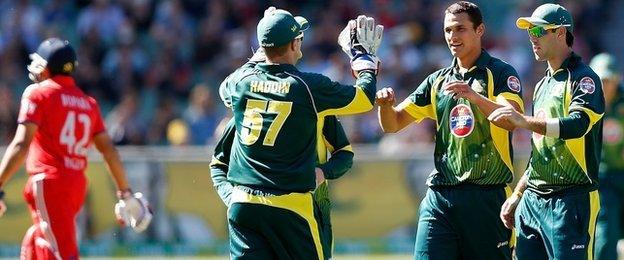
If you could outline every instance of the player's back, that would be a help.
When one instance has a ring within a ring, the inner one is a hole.
[[[301,72],[289,64],[271,64],[261,63],[254,66],[245,65],[225,79],[220,88],[220,94],[225,104],[233,109],[237,133],[231,152],[228,180],[236,184],[283,192],[301,192],[310,191],[315,188],[315,170],[318,144],[323,141],[316,137],[322,130],[323,118],[328,115],[342,115],[362,113],[372,109],[376,86],[375,74],[371,71],[360,71],[355,85],[345,85],[332,81],[328,77],[318,74]]]
[[[306,191],[314,188],[314,167],[316,159],[316,131],[317,117],[309,87],[296,80],[288,71],[271,72],[250,75],[237,82],[236,92],[233,98],[233,111],[236,122],[237,136],[232,147],[230,180],[241,184],[256,187],[261,187],[292,191]]]
[[[87,167],[87,152],[95,135],[104,131],[104,127],[98,106],[95,100],[82,92],[75,84],[73,78],[69,76],[58,75],[47,80],[30,85],[24,92],[22,99],[22,106],[19,118],[19,123],[33,123],[38,125],[38,129],[31,144],[26,165],[27,172],[31,174],[42,173],[61,176],[67,173],[82,173]]]

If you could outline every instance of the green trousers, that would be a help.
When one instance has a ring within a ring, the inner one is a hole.
[[[466,184],[448,187],[430,187],[420,205],[420,212],[415,247],[414,259],[425,260],[486,259],[490,260],[503,259],[511,259],[512,231],[504,227],[499,217],[500,210],[502,205],[511,192],[510,188],[503,186],[482,186]]]
[[[598,191],[585,192],[578,192],[568,191],[564,193],[545,196],[528,190],[524,194],[516,210],[515,223],[517,236],[516,255],[519,260],[526,259],[530,260],[551,259],[571,260],[580,259],[593,259],[594,234],[598,212],[600,208]]]
[[[319,227],[314,217],[315,212],[311,193],[293,193],[277,196],[270,195],[264,196],[251,194],[236,187],[233,191],[231,197],[232,204],[228,209],[228,224],[230,239],[230,259],[324,259],[322,247],[320,240]]]

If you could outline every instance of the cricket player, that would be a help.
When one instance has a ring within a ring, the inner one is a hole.
[[[329,196],[329,185],[327,180],[333,180],[342,176],[351,168],[353,161],[353,151],[340,122],[335,116],[326,116],[322,136],[318,137],[324,140],[325,150],[329,152],[318,158],[318,165],[316,169],[318,185],[313,194],[315,206],[315,216],[320,228],[320,237],[324,253],[325,259],[331,259],[333,247],[333,238],[330,219],[331,203]],[[234,121],[232,118],[227,124],[222,136],[215,148],[211,164],[211,176],[216,190],[225,205],[229,207],[233,185],[227,181],[227,176],[231,147],[235,136]],[[326,157],[331,154],[330,158]]]
[[[2,198],[4,194],[1,188],[26,160],[26,170],[29,175],[23,194],[31,213],[33,224],[28,230],[23,240],[21,251],[21,259],[79,259],[79,254],[76,238],[75,221],[76,216],[83,204],[86,194],[87,182],[84,172],[87,166],[87,152],[93,142],[102,154],[117,188],[117,195],[120,201],[114,208],[119,222],[126,222],[138,232],[143,231],[151,221],[151,213],[140,193],[132,194],[119,156],[106,132],[97,102],[79,89],[71,75],[76,65],[76,53],[68,42],[55,38],[49,38],[42,42],[35,53],[30,54],[32,61],[28,67],[29,76],[35,83],[27,87],[23,94],[18,120],[19,124],[13,140],[8,147],[0,164],[0,216],[8,209]]]
[[[519,18],[516,23],[518,28],[527,30],[536,60],[546,62],[548,66],[542,79],[536,84],[533,97],[533,116],[526,116],[507,108],[501,108],[491,114],[489,119],[493,122],[507,121],[517,127],[532,131],[532,151],[527,169],[515,189],[514,193],[505,203],[501,210],[501,218],[509,229],[515,226],[517,237],[516,254],[519,259],[592,259],[596,221],[599,209],[598,182],[598,168],[601,157],[603,116],[605,104],[601,81],[593,70],[582,62],[581,58],[572,51],[573,39],[573,21],[569,12],[562,6],[555,4],[544,4],[535,9],[531,16]]]
[[[412,94],[397,106],[393,106],[395,101],[394,91],[390,88],[383,88],[377,92],[376,102],[379,106],[378,116],[382,129],[386,132],[396,132],[427,117],[437,122],[436,142],[434,154],[435,168],[427,180],[428,190],[420,205],[420,213],[415,246],[415,259],[511,259],[511,231],[506,229],[498,217],[499,210],[511,190],[506,186],[513,178],[511,135],[507,123],[491,124],[486,117],[497,108],[507,106],[512,110],[522,111],[523,106],[521,85],[516,70],[508,64],[491,56],[482,48],[481,41],[485,28],[479,7],[473,3],[461,1],[449,6],[445,12],[444,29],[446,41],[454,59],[450,66],[439,70],[428,76]]]
[[[622,229],[624,218],[623,212],[624,194],[624,98],[622,95],[621,72],[614,56],[606,53],[602,53],[595,56],[590,62],[590,66],[601,79],[605,102],[605,107],[603,141],[603,151],[599,174],[599,190],[601,207],[596,226],[596,246],[595,255],[597,260],[617,260],[617,241],[623,237]]]
[[[258,41],[266,54],[266,61],[255,65],[248,63],[226,78],[220,87],[220,94],[226,105],[232,108],[236,132],[229,161],[228,181],[234,185],[228,210],[228,224],[230,232],[230,256],[234,259],[325,259],[320,239],[319,225],[314,216],[314,204],[311,192],[316,188],[316,167],[319,154],[325,154],[321,139],[317,138],[322,131],[325,116],[331,115],[363,113],[372,109],[379,62],[375,54],[381,40],[383,27],[375,25],[374,19],[361,16],[349,22],[339,38],[339,44],[351,59],[351,67],[357,79],[355,85],[342,85],[322,75],[300,72],[294,65],[302,57],[301,46],[303,39],[303,32],[310,24],[302,17],[296,17],[284,10],[269,8],[257,26]]]

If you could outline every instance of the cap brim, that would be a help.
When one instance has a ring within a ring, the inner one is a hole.
[[[519,17],[516,22],[516,26],[520,29],[528,29],[536,25],[548,25],[550,24],[546,21],[542,19],[533,17]]]
[[[300,26],[300,31],[304,31],[308,29],[310,27],[309,23],[307,19],[301,16],[295,16],[294,18],[296,21]]]

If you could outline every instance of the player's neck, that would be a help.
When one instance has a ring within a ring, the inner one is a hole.
[[[268,57],[267,55],[266,62],[266,63],[272,65],[285,64],[289,64],[293,65],[296,63],[296,59],[294,59],[288,55],[280,55],[282,56],[272,57]]]
[[[458,57],[457,62],[458,68],[459,66],[460,71],[466,71],[470,69],[475,64],[481,53],[481,48],[479,48],[474,50],[462,57]]]
[[[550,72],[553,73],[559,69],[563,63],[570,55],[572,51],[571,48],[570,48],[566,46],[565,48],[561,47],[554,50],[554,55],[549,59],[547,61]]]

